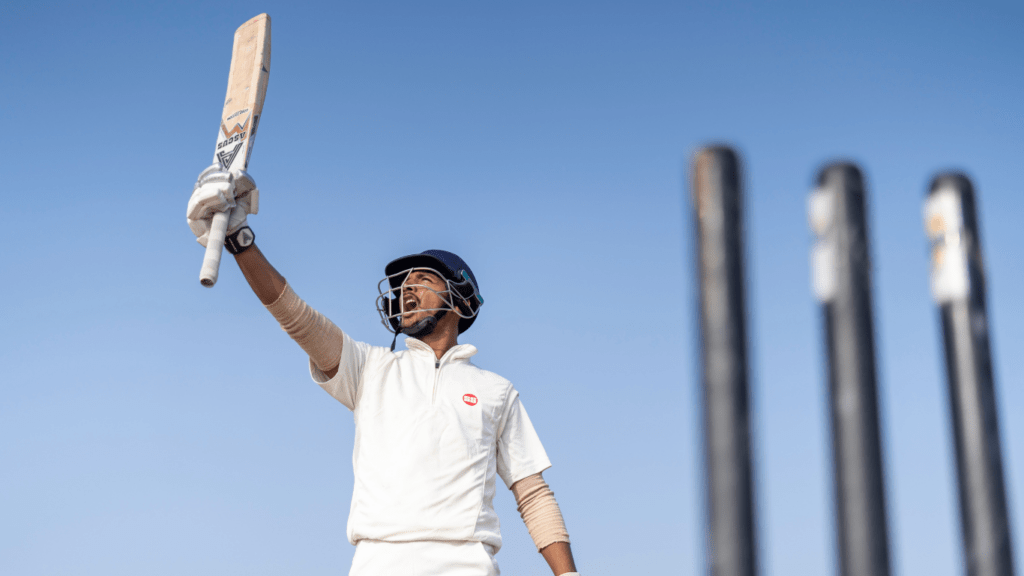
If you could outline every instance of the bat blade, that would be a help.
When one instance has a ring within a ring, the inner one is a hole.
[[[269,77],[271,46],[270,17],[266,14],[260,14],[241,25],[235,32],[227,91],[213,161],[226,171],[247,169],[264,103]],[[213,218],[199,281],[203,286],[211,287],[216,283],[228,219],[226,212]]]

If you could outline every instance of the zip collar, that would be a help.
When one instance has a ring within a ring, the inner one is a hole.
[[[435,368],[448,361],[466,361],[478,352],[477,348],[470,344],[459,344],[451,348],[438,360],[433,350],[430,346],[418,339],[410,337],[406,337],[405,342],[408,350],[412,353],[418,355],[427,355],[434,360]]]

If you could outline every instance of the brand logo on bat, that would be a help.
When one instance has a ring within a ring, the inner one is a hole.
[[[217,151],[235,142],[246,139],[246,130],[249,126],[249,118],[246,118],[246,121],[241,124],[237,124],[229,130],[222,123],[220,126],[220,131],[224,133],[224,138],[217,143]]]
[[[250,117],[246,117],[245,122],[235,124],[235,126],[229,130],[224,123],[221,124],[221,128],[225,139],[217,143],[218,149],[223,148],[235,142],[237,142],[246,138]]]
[[[229,170],[242,145],[243,144],[239,143],[230,151],[225,150],[218,153],[217,158],[222,170]]]
[[[249,111],[249,109],[244,109],[237,111],[226,118],[226,120],[230,120],[240,115]]]
[[[250,117],[246,117],[245,121],[242,123],[236,123],[235,127],[230,130],[222,123],[222,130],[224,133],[225,137],[230,137],[235,134],[244,133],[248,126],[249,121]]]
[[[475,395],[471,394],[465,394],[462,399],[467,405],[472,406],[476,405],[478,403],[478,399]]]

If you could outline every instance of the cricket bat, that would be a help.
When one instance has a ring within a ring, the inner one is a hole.
[[[270,17],[266,14],[260,14],[241,25],[235,32],[227,92],[215,149],[214,160],[222,170],[229,171],[246,168],[253,148],[254,140],[264,104],[269,76],[271,45]],[[199,282],[204,286],[213,287],[217,279],[230,209],[213,216]]]

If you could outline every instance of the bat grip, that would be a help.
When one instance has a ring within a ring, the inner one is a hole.
[[[209,288],[214,286],[218,278],[219,268],[231,207],[224,211],[216,213],[212,218],[204,259],[200,275],[200,281],[202,285]]]

